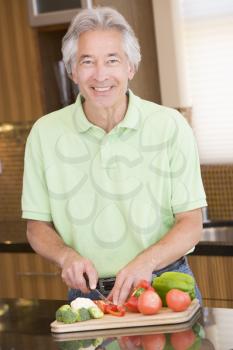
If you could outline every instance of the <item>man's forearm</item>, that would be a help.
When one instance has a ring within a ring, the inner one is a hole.
[[[66,245],[64,242],[56,232],[52,224],[48,222],[37,221],[33,220],[29,220],[27,224],[27,237],[30,244],[35,251],[35,252],[44,257],[57,264],[61,267],[66,256],[66,255],[72,251],[74,252],[73,249]]]
[[[143,254],[146,254],[153,267],[153,270],[158,270],[163,268],[175,261],[185,254],[193,247],[199,242],[201,236],[202,228],[202,217],[201,210],[197,209],[186,213],[178,214],[176,217],[176,223],[168,233],[158,242],[147,249]]]

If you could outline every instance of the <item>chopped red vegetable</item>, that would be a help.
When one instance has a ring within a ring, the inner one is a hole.
[[[133,312],[139,312],[138,309],[137,304],[138,306],[138,297],[134,295],[131,295],[128,299],[124,304],[124,305],[127,309],[128,311]]]
[[[101,300],[94,300],[94,303],[100,308],[103,313],[106,313],[106,306],[108,305],[105,301]]]
[[[109,314],[120,317],[125,315],[126,310],[125,309],[123,306],[119,306],[114,304],[110,302],[108,303],[102,300],[94,300],[95,304],[101,309],[104,314]]]
[[[125,311],[126,312],[124,307],[122,306],[111,304],[107,304],[106,307],[106,313],[108,314],[112,314],[110,315],[121,317],[125,315]]]

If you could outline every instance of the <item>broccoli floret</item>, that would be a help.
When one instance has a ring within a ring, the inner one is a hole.
[[[90,313],[89,313],[88,309],[84,308],[81,308],[77,310],[77,321],[86,321],[90,319],[91,319]]]
[[[62,305],[56,312],[56,320],[62,322],[63,320],[63,313],[66,311],[71,309],[70,305],[66,304],[64,305]]]
[[[74,323],[78,321],[78,312],[73,310],[70,307],[70,309],[63,312],[62,317],[62,321],[67,324]]]
[[[98,318],[102,318],[104,315],[104,313],[97,307],[91,307],[89,308],[88,309],[88,310],[90,314],[91,318],[98,319]]]

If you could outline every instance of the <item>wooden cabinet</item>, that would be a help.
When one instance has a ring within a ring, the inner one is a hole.
[[[157,103],[161,103],[160,85],[159,80],[158,64],[156,42],[154,31],[154,21],[152,4],[152,0],[94,0],[93,2],[95,6],[109,6],[114,8],[120,12],[126,19],[132,27],[139,41],[141,49],[142,59],[139,68],[139,70],[129,85],[135,94],[140,96],[140,97]]]
[[[215,307],[226,307],[233,308],[233,281],[232,277],[233,265],[233,257],[225,256],[189,256],[188,258],[190,266],[194,273],[197,282],[201,291],[203,298],[204,306]]]
[[[51,263],[34,253],[1,253],[0,276],[0,297],[16,298],[27,298],[50,299],[57,299],[66,300],[67,296],[67,288],[61,279],[60,275],[60,271],[58,267],[52,263]]]
[[[56,63],[62,58],[61,53],[61,40],[67,30],[69,24],[32,28],[29,23],[27,0],[18,1],[12,0],[0,1],[0,49],[1,53],[0,60],[0,88],[1,92],[0,99],[0,123],[7,122],[13,123],[32,122],[44,114],[58,109],[62,107],[61,99],[55,72]],[[157,59],[152,6],[151,0],[93,0],[94,6],[112,6],[121,12],[130,23],[139,39],[142,53],[142,61],[139,70],[130,84],[130,86],[135,93],[143,98],[160,103],[160,91]]]
[[[0,76],[0,123],[7,122],[15,123],[16,122],[25,122],[34,120],[43,114],[43,107],[42,94],[41,79],[37,40],[37,33],[29,25],[28,21],[27,0],[16,1],[14,0],[8,0],[4,1],[0,1]]]

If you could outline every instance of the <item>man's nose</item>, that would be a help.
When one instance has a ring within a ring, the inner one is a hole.
[[[98,81],[104,81],[107,77],[108,73],[107,71],[107,67],[102,63],[98,63],[95,68],[94,78]]]

